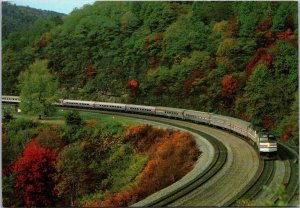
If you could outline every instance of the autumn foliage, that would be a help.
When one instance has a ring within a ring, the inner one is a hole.
[[[136,187],[132,187],[122,192],[113,194],[103,201],[86,204],[86,206],[127,206],[137,201],[142,199],[155,192],[173,183],[183,177],[187,172],[191,170],[199,155],[199,152],[194,141],[188,133],[170,130],[155,129],[150,126],[135,126],[128,129],[126,140],[132,143],[136,151],[142,154],[146,154],[150,156],[150,160],[144,169],[137,178],[140,185]]]
[[[127,85],[127,89],[131,90],[130,91],[130,95],[133,97],[137,97],[136,96],[141,93],[141,91],[139,87],[139,82],[137,80],[133,79],[129,81]]]
[[[263,63],[267,65],[269,68],[272,64],[272,58],[267,52],[265,48],[259,48],[255,53],[248,63],[246,67],[246,73],[249,75],[251,75],[253,72],[255,68],[258,64],[262,64]]]
[[[197,79],[203,77],[204,73],[203,70],[199,69],[195,71],[188,77],[183,86],[183,92],[186,96],[187,95],[189,94],[193,84]]]
[[[86,71],[86,75],[89,76],[94,76],[96,74],[96,70],[93,64],[91,64],[87,67]]]
[[[282,139],[286,141],[290,139],[292,135],[291,130],[291,125],[287,124],[286,123],[283,137],[284,138]]]
[[[55,183],[53,178],[55,171],[56,155],[48,149],[41,147],[37,146],[36,141],[38,140],[33,139],[26,147],[22,156],[19,157],[13,166],[13,172],[15,175],[16,182],[15,185],[17,197],[18,197],[25,202],[26,206],[49,206],[53,205],[56,194],[54,190]]]
[[[293,33],[292,29],[290,28],[286,29],[286,30],[282,32],[277,36],[279,40],[286,40],[291,42],[295,40],[296,38],[296,37]]]
[[[231,75],[225,75],[222,80],[221,82],[222,90],[222,94],[223,96],[227,96],[231,95],[235,93],[238,87],[238,81]]]

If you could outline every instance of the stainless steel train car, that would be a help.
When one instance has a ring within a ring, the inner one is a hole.
[[[247,138],[254,144],[255,144],[260,153],[275,153],[276,155],[277,149],[277,143],[273,136],[262,132],[258,133],[252,128],[250,123],[236,118],[225,116],[204,112],[183,109],[163,107],[159,107],[139,105],[128,104],[112,103],[89,101],[71,100],[65,100],[61,99],[59,104],[55,104],[61,106],[83,108],[89,108],[107,110],[111,110],[124,112],[145,114],[162,116],[172,118],[185,120],[199,123],[206,124],[225,129]],[[2,102],[13,103],[20,103],[19,97],[15,96],[2,96]]]
[[[94,105],[95,109],[112,110],[121,111],[125,111],[126,106],[125,104],[113,103],[99,102],[95,102]]]
[[[20,101],[18,96],[2,96],[2,102],[13,103],[19,103]]]
[[[158,115],[174,118],[184,119],[184,113],[185,109],[174,108],[164,107],[163,107],[159,106],[161,107],[156,107],[155,109],[156,115]]]
[[[137,105],[129,104],[128,106],[126,103],[125,107],[126,105],[125,111],[128,112],[139,113],[146,114],[150,114],[155,115],[155,107],[151,106]]]
[[[192,121],[197,123],[201,123],[210,124],[210,122],[211,116],[210,118],[210,113],[197,111],[191,110],[185,110],[184,112],[184,116],[185,120]]]
[[[64,106],[76,107],[87,108],[94,108],[95,102],[93,101],[87,101],[71,100],[62,100],[61,105]]]

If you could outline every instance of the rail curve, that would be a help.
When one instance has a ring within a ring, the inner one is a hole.
[[[230,206],[235,205],[239,199],[248,199],[260,202],[267,199],[275,202],[279,199],[274,195],[264,192],[261,186],[266,185],[273,187],[280,183],[284,183],[290,196],[288,200],[294,205],[298,205],[298,196],[297,192],[298,184],[298,154],[287,147],[281,144],[279,149],[280,159],[275,161],[264,161],[260,159],[257,153],[251,145],[241,139],[235,137],[240,137],[221,130],[202,125],[172,119],[117,112],[112,112],[95,110],[79,109],[85,111],[90,111],[129,117],[146,121],[159,123],[165,125],[173,126],[190,131],[203,137],[209,141],[215,151],[212,161],[204,170],[194,177],[178,186],[173,184],[176,188],[172,189],[172,185],[160,191],[133,205],[134,206],[180,206]],[[241,171],[239,170],[244,164],[248,166]],[[240,150],[241,145],[244,147]]]
[[[162,192],[160,191],[133,205],[134,206],[236,206],[239,199],[247,199],[260,203],[267,200],[275,202],[278,200],[278,196],[273,195],[264,191],[263,186],[268,186],[275,189],[278,184],[284,183],[287,188],[287,192],[290,197],[289,202],[293,205],[298,205],[297,189],[298,187],[298,156],[296,152],[281,144],[279,150],[280,158],[274,161],[262,160],[257,153],[250,144],[237,135],[231,134],[223,130],[213,128],[206,126],[179,120],[134,114],[115,112],[99,111],[105,114],[121,115],[137,119],[141,119],[153,122],[153,121],[173,126],[190,131],[194,133],[196,132],[200,134],[204,132],[210,136],[220,141],[225,145],[227,154],[225,162],[219,170],[210,174],[210,179],[202,183],[192,183],[190,187],[182,187],[177,189],[178,193],[175,190],[175,195],[166,194],[166,191]],[[228,164],[232,157],[239,158],[244,158],[243,162],[236,164],[237,170],[229,172],[224,170],[226,166],[233,167]],[[254,168],[249,168],[250,158],[245,156],[245,149],[239,147],[244,145],[249,151],[254,150],[252,153],[252,159],[255,163]],[[242,167],[251,171],[250,175],[246,172],[243,173],[248,177],[248,180],[243,177],[239,177],[236,173]],[[233,185],[226,179],[227,191],[224,185],[224,176],[231,179],[234,178],[239,187]],[[203,192],[211,192],[204,195],[201,201],[199,190]],[[224,196],[221,191],[229,193],[235,192],[230,196]],[[213,184],[214,179],[217,186],[209,187],[208,183]],[[217,203],[216,198],[223,199],[222,202]],[[247,162],[249,167],[240,164]],[[220,194],[215,194],[217,189]],[[185,198],[188,203],[183,202]],[[205,134],[204,138],[209,139]],[[236,146],[231,146],[237,142]],[[240,184],[236,181],[240,180]],[[198,193],[195,197],[194,193]],[[195,201],[191,201],[194,197]],[[169,189],[170,187],[164,188]],[[208,194],[209,198],[206,197]]]

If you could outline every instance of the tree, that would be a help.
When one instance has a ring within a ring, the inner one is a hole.
[[[56,171],[55,168],[56,159],[56,155],[49,150],[42,147],[36,146],[36,140],[32,140],[26,147],[23,156],[19,157],[15,163],[13,167],[13,173],[15,174],[15,178],[16,182],[15,187],[17,191],[17,196],[23,199],[26,205],[30,207],[33,206],[50,206],[54,204],[56,194],[54,190],[55,182],[53,177]]]
[[[82,120],[80,116],[78,111],[72,110],[74,111],[67,112],[66,116],[65,114],[66,124],[69,126],[77,126],[77,127],[81,125],[82,124]]]
[[[58,172],[57,176],[59,180],[57,187],[56,187],[59,193],[59,196],[63,196],[66,201],[69,201],[70,206],[73,206],[77,198],[84,192],[85,188],[88,184],[84,183],[88,178],[86,174],[86,162],[83,157],[83,153],[79,145],[75,143],[67,146],[60,153],[58,157],[58,162],[56,168]]]
[[[55,111],[55,107],[52,105],[58,100],[56,95],[57,87],[57,83],[53,80],[52,76],[47,69],[47,61],[43,60],[36,60],[33,64],[29,66],[29,70],[21,73],[19,77],[20,98],[21,100],[20,107],[23,112],[31,114],[38,114],[40,120],[44,116],[50,115]]]

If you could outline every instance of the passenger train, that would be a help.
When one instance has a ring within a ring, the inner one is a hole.
[[[149,115],[153,115],[166,117],[175,119],[179,119],[197,123],[205,124],[224,129],[232,132],[242,136],[249,139],[252,144],[255,145],[258,150],[262,155],[266,155],[274,157],[277,153],[277,143],[273,135],[268,134],[263,132],[258,132],[252,128],[251,123],[236,118],[210,113],[197,111],[184,109],[164,107],[150,106],[127,104],[113,103],[103,102],[87,101],[73,100],[61,99],[56,105],[64,107],[71,107],[92,109],[109,110],[122,112],[135,113]],[[19,97],[15,96],[2,96],[2,102],[13,103],[20,103]]]

